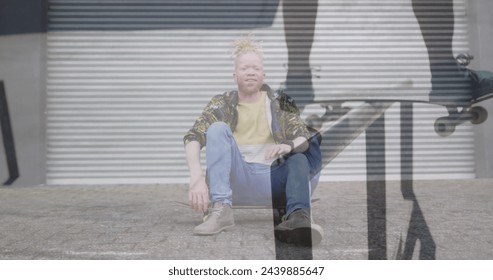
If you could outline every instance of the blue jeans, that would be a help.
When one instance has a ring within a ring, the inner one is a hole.
[[[292,154],[283,160],[277,160],[271,166],[255,163],[248,163],[244,161],[229,126],[222,122],[216,122],[210,126],[206,133],[207,145],[206,151],[207,173],[207,180],[209,188],[211,202],[220,202],[237,205],[286,207],[286,216],[298,209],[306,209],[310,208],[312,190],[318,182],[318,172],[320,160],[320,151],[318,146],[310,147],[309,152]],[[310,151],[315,152],[315,156],[310,156]]]

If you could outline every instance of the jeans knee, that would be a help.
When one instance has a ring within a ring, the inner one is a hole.
[[[309,170],[309,166],[308,159],[305,154],[299,153],[298,153],[291,156],[287,159],[287,164],[291,167],[298,169],[304,169]]]
[[[223,122],[216,122],[212,124],[211,124],[207,130],[206,133],[206,137],[209,141],[209,139],[213,139],[216,137],[222,137],[225,135],[226,135],[231,132],[231,130],[227,124]]]

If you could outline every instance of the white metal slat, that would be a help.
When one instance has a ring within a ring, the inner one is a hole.
[[[254,29],[207,30],[162,28],[166,21],[155,19],[176,13],[177,6],[159,6],[159,1],[137,1],[139,5],[130,5],[136,1],[51,0],[49,14],[47,103],[48,147],[47,180],[49,184],[112,183],[164,183],[187,182],[187,170],[182,143],[183,135],[212,96],[235,87],[231,78],[232,65],[227,53],[232,40],[251,31],[264,42],[267,81],[274,89],[285,80],[287,57],[282,18],[282,9],[278,9],[272,25]],[[426,50],[409,1],[336,1],[320,0],[317,19],[316,36],[311,55],[311,66],[322,66],[313,81],[317,99],[336,98],[348,98],[348,92],[358,96],[358,89],[387,86],[403,78],[412,78],[415,86],[412,90],[383,93],[372,98],[393,97],[397,94],[411,100],[426,100],[429,89],[429,69]],[[438,137],[433,130],[433,120],[445,114],[444,108],[418,103],[415,107],[415,166],[416,178],[474,178],[473,138],[471,126],[466,125],[459,127],[454,135],[447,138]],[[366,178],[363,134],[323,171],[322,180],[362,180]],[[399,109],[394,105],[387,114],[387,157],[389,178],[397,178],[399,171]],[[466,6],[464,0],[455,1],[456,26],[453,50],[458,53],[467,50],[467,35]],[[439,19],[431,24],[438,29],[442,26]],[[253,10],[258,1],[243,8]],[[118,5],[99,5],[99,3],[117,3]],[[432,11],[429,16],[434,16],[439,11]],[[202,22],[207,26],[207,18],[202,18]]]

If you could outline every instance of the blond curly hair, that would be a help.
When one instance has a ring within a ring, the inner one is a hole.
[[[262,41],[260,41],[255,39],[253,34],[247,34],[249,35],[236,39],[233,43],[233,48],[231,52],[231,57],[234,59],[243,54],[250,53],[254,53],[258,55],[263,59],[263,56]]]

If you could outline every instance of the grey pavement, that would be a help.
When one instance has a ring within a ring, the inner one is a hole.
[[[104,185],[100,186],[56,186],[0,187],[0,259],[276,259],[272,220],[272,211],[268,209],[235,209],[236,227],[215,236],[202,237],[193,235],[191,229],[202,220],[200,215],[174,201],[186,202],[187,185]],[[451,180],[417,181],[413,184],[413,196],[408,196],[404,200],[399,181],[386,182],[384,214],[371,220],[383,223],[384,227],[381,231],[368,230],[366,182],[352,182],[322,183],[317,189],[313,197],[321,199],[313,204],[313,214],[315,221],[325,229],[325,238],[320,245],[313,248],[313,259],[367,259],[375,252],[383,252],[388,259],[403,258],[420,259],[493,259],[493,180]],[[372,238],[383,238],[384,242],[375,246]],[[370,210],[377,206],[370,200]]]

